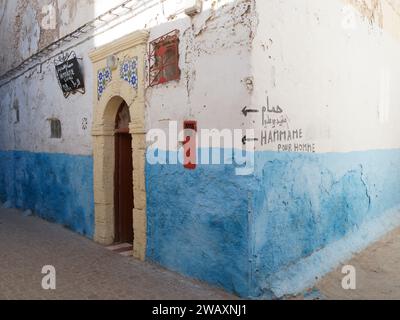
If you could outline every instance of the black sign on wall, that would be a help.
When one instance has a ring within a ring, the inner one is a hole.
[[[75,94],[78,92],[84,94],[85,92],[84,80],[78,60],[74,52],[69,53],[71,54],[62,55],[55,61],[55,65],[57,77],[65,98],[66,98],[71,94]]]

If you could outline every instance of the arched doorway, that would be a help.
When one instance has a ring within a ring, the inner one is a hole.
[[[129,216],[133,216],[133,232],[134,237],[133,256],[141,260],[145,260],[147,240],[146,193],[145,173],[146,159],[145,93],[145,77],[146,54],[149,35],[147,31],[138,31],[96,49],[89,54],[93,65],[93,74],[97,74],[101,70],[108,68],[107,60],[112,54],[121,62],[127,59],[133,59],[137,61],[137,88],[119,76],[122,63],[111,70],[110,82],[104,87],[101,97],[98,93],[99,89],[98,77],[93,77],[93,125],[92,129],[93,143],[93,180],[95,215],[95,230],[94,241],[109,246],[116,242],[115,189],[114,184],[116,164],[116,141],[117,129],[126,129],[127,118],[121,114],[126,113],[126,106],[121,109],[122,104],[128,105],[130,120],[127,139],[131,138],[133,173],[132,196],[134,207]],[[117,125],[118,114],[122,115],[123,120]],[[123,225],[132,225],[129,221]],[[129,167],[128,172],[132,172]]]
[[[126,243],[133,244],[134,237],[133,224],[133,211],[134,207],[133,188],[133,170],[132,147],[132,136],[129,131],[129,125],[131,120],[128,106],[124,100],[120,105],[115,122],[115,165],[114,188],[114,210],[115,220],[114,224],[115,228],[115,234],[114,243]]]

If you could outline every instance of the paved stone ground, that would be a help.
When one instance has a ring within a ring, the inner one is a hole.
[[[164,300],[169,299],[185,300],[190,299],[235,299],[236,297],[196,281],[191,280],[148,263],[142,263],[130,257],[124,257],[109,250],[56,224],[52,224],[35,217],[25,217],[17,210],[0,209],[0,299],[33,299],[37,300],[46,299],[56,300],[65,299],[81,300],[124,299],[132,300],[137,299],[149,300],[156,299]],[[41,288],[42,275],[41,270],[44,265],[53,265],[57,272],[57,291],[46,291]]]
[[[310,299],[347,300],[396,300],[400,299],[400,229],[397,229],[386,236],[338,268],[333,272],[324,277],[309,294]],[[341,272],[343,265],[353,265],[356,269],[356,290],[344,290],[341,285],[344,276]]]
[[[238,299],[236,297],[200,282],[189,279],[151,264],[138,261],[130,257],[124,257],[101,246],[58,225],[47,222],[35,217],[26,217],[20,211],[0,208],[0,299],[50,299],[54,300],[67,299],[81,300],[124,299],[132,300],[137,299],[149,300],[156,299],[162,300],[171,299],[175,300],[204,299]],[[295,299],[400,299],[400,229],[397,229],[343,265],[353,265],[357,271],[357,289],[347,291],[340,286],[344,276],[341,272],[342,266],[326,276],[309,292]],[[42,275],[41,270],[44,265],[54,265],[57,271],[57,291],[46,291],[41,288]]]

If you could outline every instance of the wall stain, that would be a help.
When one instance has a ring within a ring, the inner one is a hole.
[[[382,3],[381,5],[382,0],[346,0],[344,1],[351,5],[355,8],[368,20],[371,25],[376,24],[380,27],[382,28],[383,27],[384,17],[383,19]]]

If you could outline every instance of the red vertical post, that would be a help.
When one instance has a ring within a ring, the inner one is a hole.
[[[184,124],[184,167],[187,169],[192,170],[196,169],[197,163],[197,154],[196,156],[197,148],[197,144],[196,140],[197,132],[197,122],[195,121],[185,121]]]

